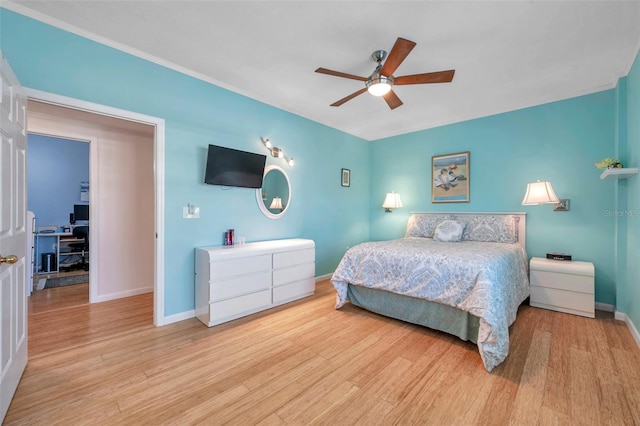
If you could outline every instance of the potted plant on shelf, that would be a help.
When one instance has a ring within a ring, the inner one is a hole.
[[[595,166],[601,169],[623,168],[623,164],[616,159],[611,157],[607,157],[609,158],[605,158],[600,161],[595,163]]]

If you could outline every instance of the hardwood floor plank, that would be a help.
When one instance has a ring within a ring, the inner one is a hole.
[[[55,310],[68,308],[89,303],[89,283],[79,284],[70,286],[54,288],[50,289],[33,291],[29,299],[28,309],[30,315],[33,315],[50,312]]]
[[[409,390],[406,396],[387,416],[386,421],[390,424],[422,424],[425,418],[435,413],[434,406],[438,392],[447,387],[447,383],[454,382],[456,378],[455,368],[463,357],[464,353],[457,350],[455,346],[444,340],[436,340],[426,350],[424,356],[415,362],[414,379],[408,385]]]
[[[288,423],[293,423],[300,422],[302,418],[307,422],[319,416],[333,406],[336,402],[341,402],[341,397],[335,393],[337,389],[345,395],[349,394],[360,389],[344,379],[343,375],[334,371],[319,380],[307,389],[301,392],[283,405],[276,412],[279,418]]]
[[[602,389],[598,384],[596,372],[596,367],[592,355],[587,351],[577,348],[569,348],[571,390],[570,394],[571,404],[571,418],[575,421],[581,424],[602,424],[601,412],[603,408],[600,403],[602,399]]]
[[[97,304],[70,305],[41,295],[42,305],[30,299],[29,362],[4,422],[8,425],[216,424],[261,425],[358,424],[377,425],[470,424],[640,424],[640,350],[626,327],[610,313],[599,313],[592,319],[523,306],[510,330],[510,353],[505,362],[489,374],[484,368],[475,345],[442,333],[374,314],[349,304],[335,311],[335,291],[327,281],[318,284],[316,295],[208,329],[195,318],[162,327],[153,327],[153,294],[148,294]],[[59,287],[56,298],[66,293]]]
[[[339,379],[331,386],[327,387],[323,385],[329,381],[325,379],[322,386],[315,386],[291,401],[285,404],[282,409],[276,412],[281,419],[287,424],[300,425],[318,424],[322,418],[329,420],[333,419],[336,425],[337,419],[326,414],[344,405],[345,401],[350,400],[360,389],[356,386],[336,374],[330,377]]]
[[[544,389],[546,384],[546,377],[551,338],[550,332],[536,330],[533,335],[533,339],[528,353],[511,414],[509,424],[514,425],[527,423],[538,424],[543,402]]]

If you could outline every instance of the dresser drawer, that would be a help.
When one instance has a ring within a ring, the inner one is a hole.
[[[285,285],[273,288],[273,304],[279,304],[284,303],[296,299],[314,294],[315,289],[315,278],[311,277],[311,278],[306,279]]]
[[[271,289],[262,291],[217,302],[211,303],[209,307],[210,311],[209,325],[212,325],[238,318],[270,307],[272,303]]]
[[[306,263],[315,262],[315,248],[310,248],[308,249],[298,250],[285,252],[273,253],[273,268],[280,268]]]
[[[267,289],[271,288],[271,274],[268,270],[260,273],[244,275],[238,277],[212,282],[210,284],[210,302],[218,301]]]
[[[308,278],[313,278],[315,275],[315,263],[308,263],[299,265],[273,271],[273,286],[276,287],[281,285]]]
[[[212,261],[210,264],[210,280],[214,281],[226,278],[233,277],[244,274],[249,274],[264,271],[269,271],[271,268],[271,254],[264,254],[266,255],[253,256],[242,258],[238,258],[226,260]]]

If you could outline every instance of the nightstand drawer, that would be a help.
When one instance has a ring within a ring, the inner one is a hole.
[[[574,292],[545,287],[532,286],[530,290],[530,305],[536,307],[559,311],[593,318],[595,315],[595,303],[593,294]]]
[[[556,272],[542,271],[537,271],[531,270],[530,277],[530,282],[531,286],[538,286],[561,290],[576,292],[593,294],[594,290],[593,277],[579,275],[565,274]]]

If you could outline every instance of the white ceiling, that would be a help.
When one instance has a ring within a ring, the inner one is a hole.
[[[184,1],[17,0],[3,3],[8,8],[138,55],[263,102],[368,140],[373,140],[577,96],[615,87],[618,78],[627,75],[640,46],[640,1],[394,1]],[[367,77],[376,67],[369,55],[376,49],[390,50],[398,36],[418,43],[394,75],[402,75],[456,69],[453,83],[403,86],[393,88],[405,104],[392,111],[383,100],[365,93],[337,108],[330,104],[363,87],[363,82],[314,73],[317,66]]]

